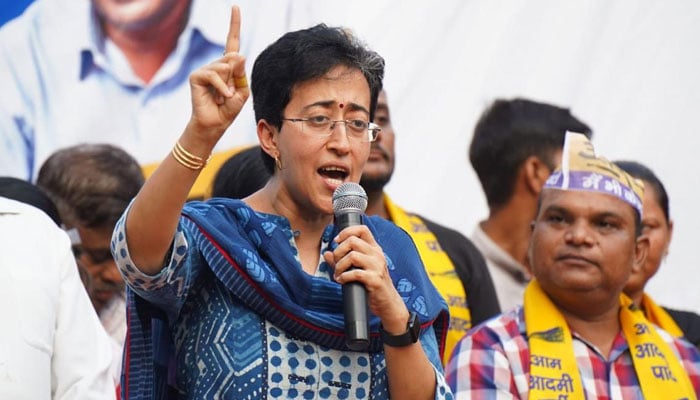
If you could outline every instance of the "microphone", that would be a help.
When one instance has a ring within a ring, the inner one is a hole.
[[[366,350],[369,345],[369,324],[366,288],[359,282],[349,282],[342,285],[344,318],[345,322],[346,344],[351,350],[356,351]],[[344,183],[336,188],[332,197],[334,213],[334,223],[340,231],[347,227],[362,224],[361,217],[367,206],[367,196],[363,188],[358,183]]]

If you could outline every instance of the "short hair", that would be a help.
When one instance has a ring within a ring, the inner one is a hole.
[[[55,202],[64,223],[78,225],[93,229],[112,229],[132,199],[137,194],[144,182],[144,177],[138,162],[124,150],[110,144],[80,144],[55,151],[43,164],[38,172],[37,184]]]
[[[644,181],[645,186],[652,186],[656,195],[656,200],[660,206],[664,214],[667,224],[670,220],[670,208],[668,194],[662,182],[650,168],[638,162],[633,161],[621,160],[613,163],[633,177]]]
[[[263,187],[269,179],[271,175],[264,165],[263,156],[263,152],[258,144],[238,152],[231,156],[220,168],[214,178],[212,190],[212,196],[217,197],[224,197],[237,199],[241,199],[246,197]]]
[[[284,109],[291,99],[291,91],[297,84],[322,77],[335,67],[340,65],[359,70],[367,80],[370,90],[370,120],[373,120],[378,94],[382,87],[385,62],[381,56],[368,48],[346,29],[338,27],[329,27],[324,24],[319,24],[310,28],[287,33],[263,50],[254,62],[251,78],[251,87],[256,121],[265,120],[277,129],[281,127]],[[270,173],[274,173],[274,160],[268,155],[264,153],[264,162]]]
[[[511,99],[497,99],[482,114],[475,127],[469,150],[469,159],[480,181],[490,209],[495,209],[505,204],[512,196],[518,171],[524,161],[531,156],[536,156],[554,170],[554,154],[562,149],[566,131],[582,133],[590,139],[592,135],[591,129],[583,122],[572,115],[569,109],[521,98]]]

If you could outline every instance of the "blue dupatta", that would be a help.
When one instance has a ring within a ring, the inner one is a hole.
[[[258,213],[239,200],[214,198],[206,202],[190,202],[183,208],[181,228],[188,231],[202,257],[215,276],[245,305],[267,320],[296,337],[335,349],[350,351],[345,344],[344,324],[341,287],[338,283],[306,274],[295,257],[294,248],[290,243],[288,220],[282,217]],[[172,348],[168,324],[163,312],[128,290],[128,329],[122,377],[122,398],[168,399],[173,397],[168,384],[173,382]],[[404,231],[382,218],[363,216],[363,220],[385,252],[390,273],[395,286],[410,311],[416,311],[423,328],[433,325],[442,354],[448,322],[447,305],[428,279],[414,244]],[[372,316],[370,322],[370,353],[383,351],[379,330],[379,318]],[[334,225],[329,225],[323,233],[323,240],[335,246],[331,239],[337,234]]]

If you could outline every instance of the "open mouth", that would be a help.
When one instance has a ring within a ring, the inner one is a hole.
[[[346,169],[339,167],[332,166],[328,167],[323,167],[318,169],[318,173],[326,178],[330,180],[339,182],[341,183],[345,181],[349,174]]]
[[[322,175],[331,179],[340,180],[345,180],[348,176],[348,171],[345,170],[345,168],[335,167],[324,167],[318,169],[318,173]]]

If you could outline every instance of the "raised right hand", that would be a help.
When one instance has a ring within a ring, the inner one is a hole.
[[[190,77],[192,109],[192,114],[188,127],[191,132],[196,134],[198,139],[203,141],[213,147],[240,112],[250,94],[245,74],[245,57],[238,53],[239,49],[240,27],[241,23],[240,10],[238,6],[233,6],[231,11],[230,26],[225,49],[223,57],[193,72]]]

